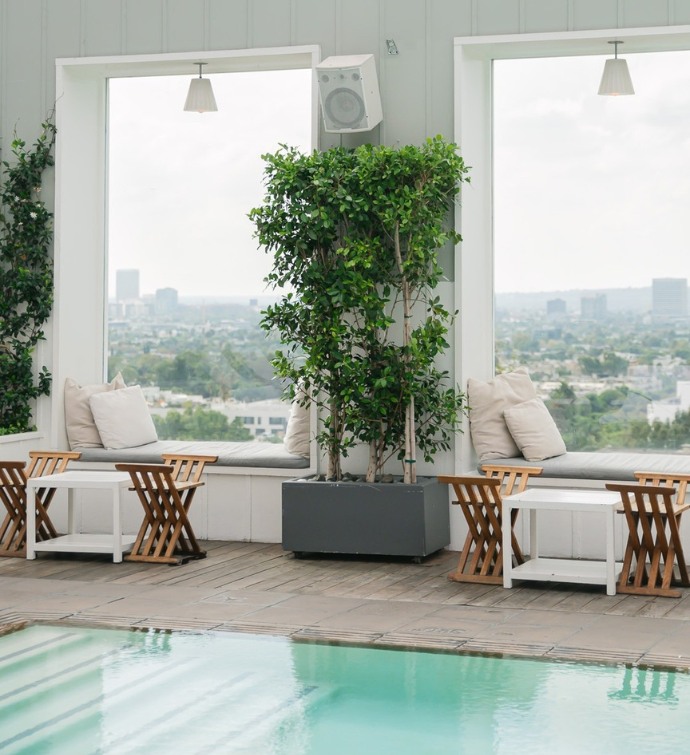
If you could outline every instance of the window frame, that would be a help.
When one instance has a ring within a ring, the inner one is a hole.
[[[493,61],[499,59],[600,55],[608,53],[607,42],[612,39],[625,40],[625,53],[690,50],[690,26],[657,27],[477,37],[459,37],[454,39],[454,140],[459,146],[465,162],[470,168],[471,183],[463,191],[461,204],[456,206],[455,223],[464,240],[456,247],[455,266],[455,304],[460,313],[455,332],[455,372],[460,386],[466,386],[468,377],[487,380],[494,376],[494,314],[493,99]],[[477,464],[466,422],[465,431],[456,444],[455,455],[456,470],[467,470]]]
[[[106,376],[108,315],[107,286],[107,86],[109,78],[164,75],[195,75],[194,62],[206,60],[208,73],[309,68],[313,71],[320,58],[320,48],[317,44],[284,47],[146,55],[63,58],[56,59],[56,94],[55,121],[58,134],[55,152],[55,206],[54,257],[55,299],[53,321],[52,367],[55,390],[51,403],[50,442],[59,448],[66,444],[63,397],[60,389],[66,377],[71,376],[83,383],[101,383]],[[311,129],[314,148],[319,147],[318,108],[318,90],[316,78],[312,75],[312,98]]]

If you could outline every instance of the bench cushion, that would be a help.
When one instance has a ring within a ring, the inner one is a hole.
[[[166,440],[154,442],[133,448],[114,449],[94,448],[77,448],[82,454],[79,462],[105,462],[162,463],[162,454],[166,453],[200,455],[218,455],[216,466],[251,467],[298,469],[309,467],[309,460],[298,455],[289,453],[282,444],[255,442],[236,442],[192,441]]]
[[[635,471],[650,471],[662,473],[690,473],[690,455],[676,454],[659,454],[632,452],[568,452],[557,457],[531,462],[522,457],[513,457],[500,460],[500,464],[525,467],[543,467],[541,478],[562,478],[592,480],[633,481]]]

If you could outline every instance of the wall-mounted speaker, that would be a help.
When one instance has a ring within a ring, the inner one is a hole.
[[[380,94],[376,72],[374,55],[336,56],[329,57],[316,66],[316,70],[325,131],[332,133],[348,133],[372,130],[383,118]]]

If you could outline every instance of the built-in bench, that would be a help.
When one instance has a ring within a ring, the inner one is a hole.
[[[81,453],[80,462],[127,463],[162,463],[162,454],[214,455],[219,457],[214,467],[231,467],[285,469],[309,469],[309,459],[288,452],[282,444],[255,442],[232,442],[161,440],[136,447],[119,449],[91,448],[77,448]]]
[[[679,473],[690,474],[690,455],[629,452],[568,452],[552,458],[532,462],[520,457],[491,460],[492,463],[523,467],[542,467],[543,471],[538,480],[548,481],[552,486],[559,485],[555,480],[568,480],[570,484],[607,481],[633,481],[635,471],[650,471],[662,473]]]
[[[163,463],[162,454],[217,455],[218,461],[205,467],[202,478],[205,484],[197,493],[190,515],[196,535],[203,539],[267,542],[280,542],[282,537],[281,518],[281,487],[284,480],[314,472],[308,459],[287,451],[283,445],[261,442],[229,442],[163,440],[136,447],[113,450],[101,448],[75,448],[83,455],[70,466],[75,469],[114,469],[115,463]],[[111,526],[106,515],[107,507],[97,507],[89,505],[99,491],[88,491],[88,497],[81,491],[77,491],[79,500],[84,502],[79,511],[80,521],[83,531],[100,532]],[[125,508],[123,515],[125,531],[136,532],[140,518],[139,504],[134,499]]]

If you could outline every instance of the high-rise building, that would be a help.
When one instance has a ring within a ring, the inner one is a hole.
[[[687,300],[688,296],[687,278],[658,278],[652,280],[652,315],[656,318],[685,318],[688,314]]]
[[[559,298],[551,300],[548,300],[546,304],[547,316],[551,317],[555,317],[564,316],[566,313],[566,301],[562,299]]]
[[[116,298],[117,302],[137,300],[140,298],[139,291],[139,270],[135,269],[116,270]]]
[[[589,297],[582,297],[580,301],[580,314],[582,319],[593,320],[597,320],[605,318],[607,313],[607,299],[606,294],[596,294]]]
[[[175,288],[169,288],[157,289],[155,293],[155,309],[156,315],[165,315],[174,314],[177,309],[178,303],[178,292]]]

